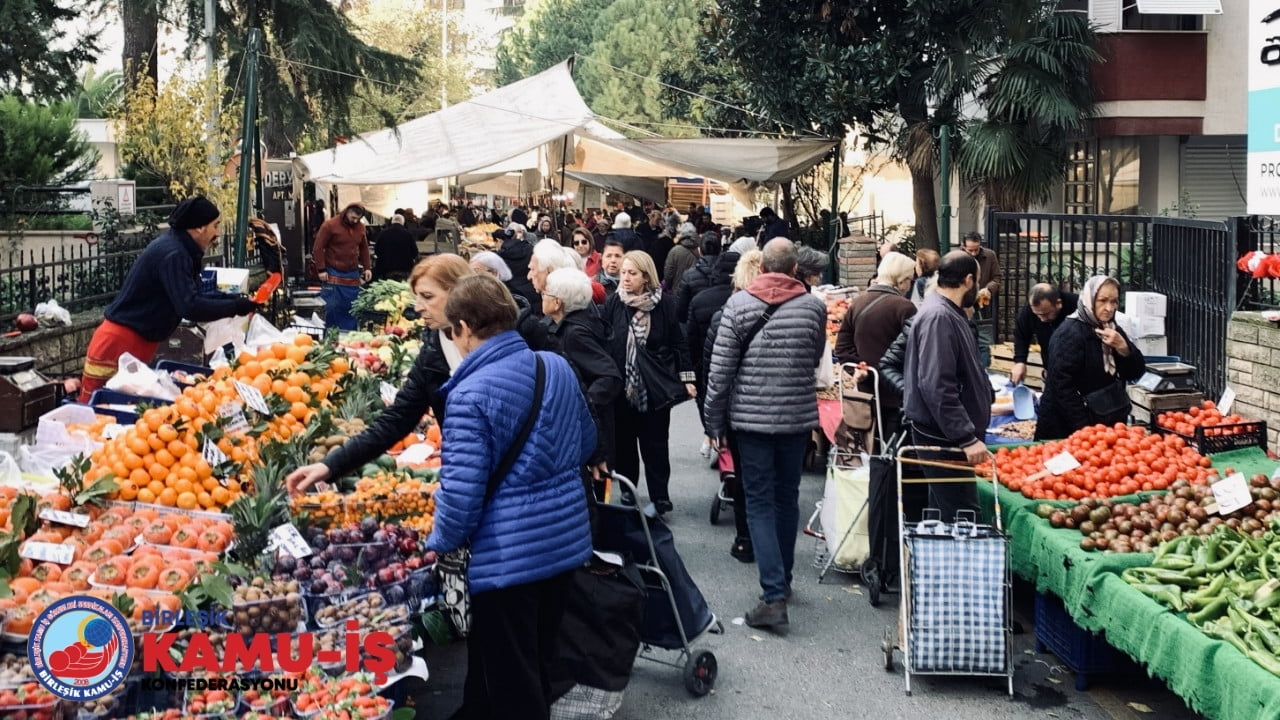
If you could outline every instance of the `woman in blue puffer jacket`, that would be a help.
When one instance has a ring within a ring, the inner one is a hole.
[[[451,291],[444,311],[451,326],[445,330],[465,358],[441,390],[445,397],[443,456],[433,529],[426,546],[436,553],[450,552],[470,540],[471,631],[468,640],[468,666],[462,718],[547,718],[549,714],[549,672],[571,573],[590,558],[591,544],[586,497],[580,474],[596,447],[596,430],[573,371],[563,357],[539,352],[546,372],[540,412],[514,463],[486,503],[488,479],[516,440],[534,402],[536,356],[516,331],[517,307],[508,289],[490,275],[463,278]]]

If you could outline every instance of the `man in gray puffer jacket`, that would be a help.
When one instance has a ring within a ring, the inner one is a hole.
[[[811,432],[819,423],[815,386],[815,370],[825,349],[826,306],[794,278],[799,254],[793,241],[779,237],[765,244],[761,275],[727,301],[712,354],[704,404],[704,424],[708,434],[722,442],[730,426],[737,435],[742,465],[738,470],[744,486],[748,521],[763,594],[761,603],[746,615],[746,623],[754,628],[786,625],[799,516],[798,489]]]

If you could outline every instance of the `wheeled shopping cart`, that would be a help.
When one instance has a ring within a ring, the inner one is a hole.
[[[695,696],[705,696],[713,688],[718,670],[716,658],[710,650],[693,650],[692,643],[705,632],[723,633],[723,626],[711,611],[705,599],[688,573],[676,549],[670,529],[656,514],[649,516],[637,502],[636,506],[601,504],[597,507],[597,549],[630,557],[640,571],[647,591],[644,619],[641,628],[639,657],[683,670],[684,687]],[[636,497],[636,488],[628,478],[613,472],[612,478],[624,492]],[[655,649],[679,651],[681,662],[671,662],[655,655]]]
[[[880,582],[878,565],[870,551],[868,524],[870,492],[870,453],[884,446],[878,372],[864,364],[844,363],[837,374],[837,385],[842,407],[842,428],[828,454],[827,476],[823,499],[817,503],[803,531],[816,539],[814,566],[819,568],[818,583],[822,582],[829,571],[858,574],[868,587],[874,605],[879,603]],[[846,377],[852,377],[857,370],[869,371],[874,389],[869,395],[846,383]]]
[[[906,445],[898,450],[897,494],[901,541],[901,601],[899,622],[906,694],[910,695],[912,675],[1006,676],[1009,696],[1013,696],[1013,659],[1011,649],[1010,577],[1007,560],[1007,538],[1003,533],[997,486],[994,527],[980,524],[972,512],[963,511],[950,523],[944,522],[937,510],[927,510],[923,521],[909,528],[903,516],[903,483],[971,483],[977,481],[970,467],[959,463],[920,459],[921,452],[935,456],[962,452],[957,449]],[[903,464],[955,468],[956,477],[903,478]],[[895,629],[887,628],[883,643],[886,670],[893,670]]]

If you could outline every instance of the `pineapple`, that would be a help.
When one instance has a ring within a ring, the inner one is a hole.
[[[234,559],[255,565],[259,563],[269,543],[269,533],[273,529],[290,521],[284,479],[291,466],[287,457],[270,454],[253,471],[254,494],[245,494],[229,506],[236,542],[232,554]]]

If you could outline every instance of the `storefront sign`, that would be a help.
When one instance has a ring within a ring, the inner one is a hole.
[[[1280,0],[1249,0],[1248,99],[1248,142],[1247,213],[1263,215],[1280,215]]]

